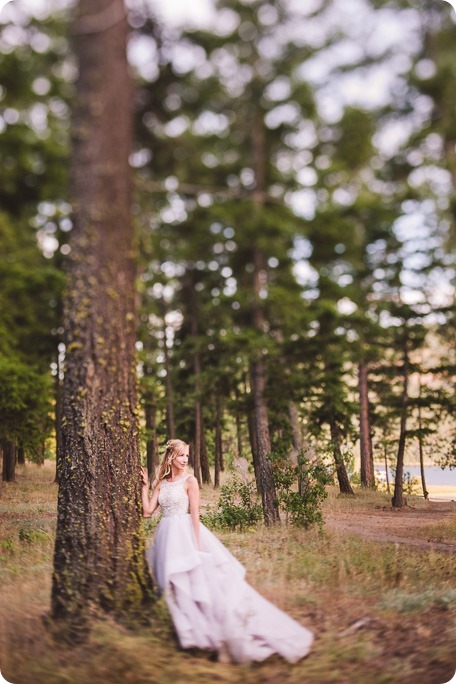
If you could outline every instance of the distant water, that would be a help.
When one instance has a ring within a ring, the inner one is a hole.
[[[451,486],[456,486],[456,468],[451,469],[447,467],[443,469],[437,466],[424,466],[426,484],[430,485]],[[421,480],[420,466],[412,466],[404,465],[404,473],[410,473],[411,477],[415,477]],[[384,466],[375,467],[375,471],[378,471],[384,475],[385,470]],[[391,480],[394,477],[390,469],[389,474]]]

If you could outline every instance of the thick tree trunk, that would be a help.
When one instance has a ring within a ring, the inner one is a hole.
[[[57,361],[56,359],[57,369],[54,381],[55,412],[54,418],[55,434],[56,461],[55,482],[58,483],[61,469],[61,461],[60,436],[62,416],[62,386],[61,375],[62,371],[60,363],[59,353],[57,353]]]
[[[145,425],[147,433],[146,448],[146,452],[147,470],[149,475],[149,479],[152,483],[156,476],[159,463],[157,430],[157,423],[156,418],[157,410],[155,405],[150,398],[146,398],[146,402],[144,408]]]
[[[71,177],[71,195],[74,215],[68,288],[65,300],[66,369],[63,386],[60,450],[61,466],[52,594],[52,616],[68,626],[68,635],[84,631],[94,607],[118,616],[144,614],[144,607],[152,601],[151,581],[144,557],[144,542],[141,530],[141,491],[136,382],[134,286],[135,275],[133,227],[131,217],[131,176],[129,162],[132,138],[132,114],[133,96],[126,56],[127,22],[123,0],[80,0],[78,16],[73,26],[79,70],[75,101]]]
[[[2,476],[2,480],[6,482],[13,482],[15,479],[16,457],[16,448],[13,442],[7,440],[3,440],[2,443],[3,461]]]
[[[340,493],[354,495],[344,463],[340,445],[340,431],[338,426],[336,420],[331,418],[329,422],[331,437],[336,468],[336,472],[339,485]]]
[[[361,485],[364,487],[374,487],[375,485],[373,456],[372,449],[369,413],[368,384],[368,373],[366,361],[361,361],[358,366],[358,381],[360,412],[360,449],[361,471]]]
[[[214,488],[218,488],[220,485],[220,476],[222,457],[222,429],[221,425],[222,421],[222,406],[219,392],[216,393],[216,409],[215,432],[215,456],[214,479]]]
[[[392,499],[392,506],[396,508],[402,507],[407,504],[403,493],[403,479],[404,461],[407,430],[408,395],[409,373],[408,340],[405,338],[403,352],[403,385],[401,397],[400,430],[397,456],[394,491]]]

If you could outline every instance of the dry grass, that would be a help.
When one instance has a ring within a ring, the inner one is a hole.
[[[87,643],[71,648],[56,643],[41,620],[49,606],[56,494],[51,463],[41,468],[29,465],[19,473],[18,482],[2,487],[0,502],[0,568],[3,590],[0,596],[0,646],[2,675],[14,684],[147,683],[167,684],[194,683],[305,683],[370,684],[423,682],[437,684],[450,680],[456,667],[454,652],[456,590],[453,555],[358,538],[339,531],[305,532],[291,528],[258,529],[241,533],[217,533],[247,568],[249,580],[259,591],[316,633],[315,647],[309,657],[293,667],[276,656],[261,664],[249,666],[224,665],[211,661],[207,653],[183,652],[176,647],[169,618],[161,602],[157,607],[152,628],[131,632],[109,620],[96,621]],[[325,504],[327,516],[373,514],[390,504],[387,496],[369,492],[360,493],[356,498],[338,497],[334,490]],[[216,494],[205,486],[202,493],[203,501],[215,500]]]

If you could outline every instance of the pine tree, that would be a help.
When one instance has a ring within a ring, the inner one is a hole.
[[[126,60],[127,23],[123,1],[116,0],[107,7],[106,2],[81,0],[72,28],[79,71],[74,107],[71,188],[74,217],[68,287],[65,304],[66,361],[63,394],[58,514],[52,593],[52,614],[54,619],[68,626],[71,633],[86,627],[88,614],[94,607],[119,617],[138,613],[151,601],[150,576],[146,567],[140,530],[141,509],[136,385],[133,228],[131,217],[131,173],[128,161],[132,142],[132,88]]]

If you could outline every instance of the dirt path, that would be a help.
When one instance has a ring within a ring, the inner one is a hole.
[[[407,506],[401,509],[396,509],[381,507],[372,511],[333,512],[326,515],[326,523],[329,530],[357,535],[370,539],[414,546],[448,552],[456,552],[456,543],[455,532],[446,524],[456,520],[456,502],[429,502],[425,507],[415,508]]]

